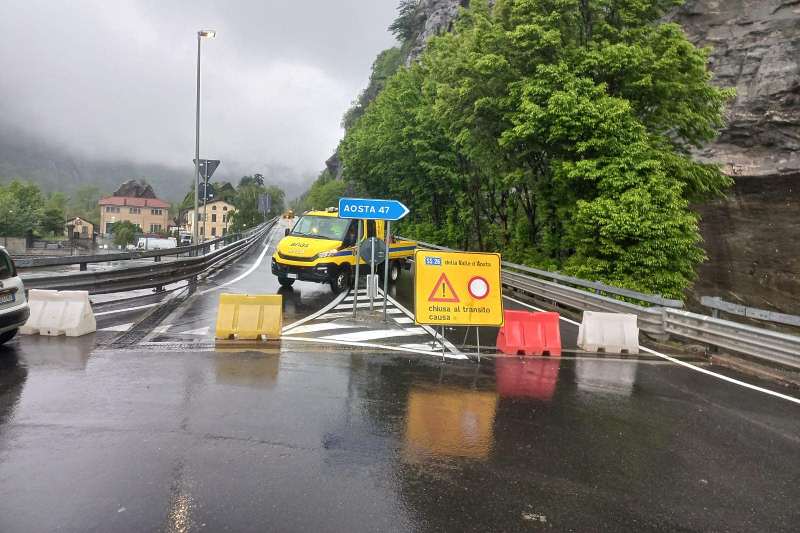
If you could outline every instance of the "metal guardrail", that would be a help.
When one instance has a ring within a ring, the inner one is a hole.
[[[640,330],[661,341],[672,336],[747,355],[775,364],[800,370],[800,337],[681,310],[682,302],[651,295],[647,295],[549,272],[504,262],[502,274],[502,280],[504,287],[530,295],[544,301],[580,311],[584,310],[633,314],[637,315]],[[603,293],[655,304],[648,307],[596,293]],[[416,241],[420,247],[449,251],[453,249]],[[590,289],[597,292],[590,292],[584,289]]]
[[[116,253],[67,256],[39,257],[26,257],[13,259],[18,269],[29,269],[61,266],[80,265],[80,270],[85,271],[88,264],[93,263],[101,263],[141,259],[154,258],[158,261],[161,257],[170,256],[197,256],[206,254],[212,246],[227,245],[252,235],[259,228],[255,228],[245,232],[228,235],[196,245],[149,251],[140,251],[136,250]]]
[[[234,242],[203,255],[186,258],[166,263],[155,262],[150,265],[118,268],[94,272],[79,272],[60,275],[36,276],[23,276],[23,283],[27,289],[70,290],[86,290],[93,294],[103,294],[150,288],[162,288],[166,285],[195,278],[219,268],[236,259],[249,250],[250,246],[259,241],[276,223],[278,219],[273,219],[250,232]],[[214,243],[203,243],[209,245]]]
[[[689,312],[680,310],[666,309],[664,313],[665,330],[668,334],[690,339],[721,348],[750,355],[774,363],[800,370],[800,337]]]
[[[752,319],[792,326],[800,327],[800,316],[779,313],[761,309],[749,307],[725,301],[718,297],[701,297],[701,304],[706,307],[711,308],[714,317],[718,318],[720,311],[730,314]]]
[[[596,292],[619,296],[663,307],[684,308],[684,304],[682,300],[669,299],[659,295],[648,294],[609,285],[601,282],[584,280],[555,272],[551,272],[509,262],[503,261],[502,266],[508,269],[515,270],[555,282],[572,286],[590,289]],[[427,248],[448,251],[456,251],[452,249],[420,241],[415,241],[419,245]],[[397,237],[401,239],[407,239],[404,237]]]

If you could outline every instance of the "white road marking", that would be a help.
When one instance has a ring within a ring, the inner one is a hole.
[[[266,240],[264,248],[258,258],[248,270],[239,276],[233,279],[199,293],[201,296],[211,292],[218,290],[236,283],[248,277],[259,268],[265,257],[272,243],[272,239],[270,238]],[[273,233],[271,231],[269,235]]]
[[[135,324],[131,323],[127,323],[129,324],[124,324],[100,329],[99,331],[118,332],[125,332],[129,330]]]
[[[151,308],[162,304],[159,302],[155,303],[141,306],[131,307],[126,308],[117,310],[95,313],[95,316],[103,316],[115,314],[125,313],[139,310]]]
[[[338,305],[347,295],[348,293],[342,292],[331,302],[326,306],[311,315],[284,327],[281,331],[285,333],[296,327],[316,319],[320,317]]]
[[[371,348],[389,351],[412,353],[416,353],[430,356],[434,352],[428,351],[417,350],[410,348],[405,348],[398,346],[393,346],[360,342],[348,341],[340,341],[329,339],[323,339],[285,336],[280,339],[286,341],[317,343]],[[465,360],[469,359],[464,354],[445,352],[444,357],[447,358],[461,360]],[[440,352],[435,355],[442,355]]]
[[[152,330],[153,335],[154,334],[164,334],[173,326],[170,324],[167,325],[162,325],[158,326]]]
[[[689,369],[715,378],[733,384],[794,403],[800,405],[800,398],[798,398],[767,389],[717,373],[648,348],[640,345],[640,350],[664,359],[670,362]],[[506,296],[507,299],[524,306],[539,311],[543,310],[518,300]],[[580,326],[580,323],[574,321],[563,317],[559,317],[564,321],[574,325]]]
[[[342,310],[349,309],[352,311],[353,307],[352,301],[350,304],[346,303],[339,305],[334,309],[338,310]],[[364,302],[363,300],[359,300],[359,302],[356,307],[360,309],[367,308],[371,305],[368,301]],[[375,303],[374,308],[382,311],[383,307],[382,304]]]
[[[400,309],[408,318],[415,319],[414,314],[403,306],[391,296],[387,295],[388,302]],[[446,348],[454,354],[458,354],[462,355],[459,349],[443,336],[441,336],[441,342],[443,342]],[[440,339],[440,336],[429,326],[424,325],[420,327],[425,329],[430,335],[436,339]],[[383,291],[379,288],[379,294],[383,295]]]
[[[327,336],[321,338],[328,340],[349,341],[359,342],[363,341],[383,339],[407,336],[426,335],[427,331],[423,328],[419,327],[417,328],[395,329],[371,330]]]
[[[401,317],[394,317],[393,320],[398,323],[401,324],[413,324],[414,320],[405,316]]]
[[[296,334],[335,330],[344,329],[351,329],[360,327],[362,326],[351,324],[343,324],[331,322],[323,322],[325,323],[306,324],[308,325],[299,326],[292,329],[291,334],[296,335]]]

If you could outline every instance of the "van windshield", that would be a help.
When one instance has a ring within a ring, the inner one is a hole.
[[[326,239],[338,241],[342,241],[350,224],[350,220],[341,219],[337,217],[311,216],[303,216],[297,221],[290,235]]]

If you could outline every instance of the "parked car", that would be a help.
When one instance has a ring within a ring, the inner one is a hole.
[[[13,338],[19,329],[28,320],[30,313],[22,281],[19,277],[12,259],[4,247],[0,246],[0,346]]]

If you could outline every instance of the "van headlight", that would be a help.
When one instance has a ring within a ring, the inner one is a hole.
[[[326,251],[318,254],[318,258],[327,258],[335,256],[338,252],[339,251],[335,249],[333,250]]]

